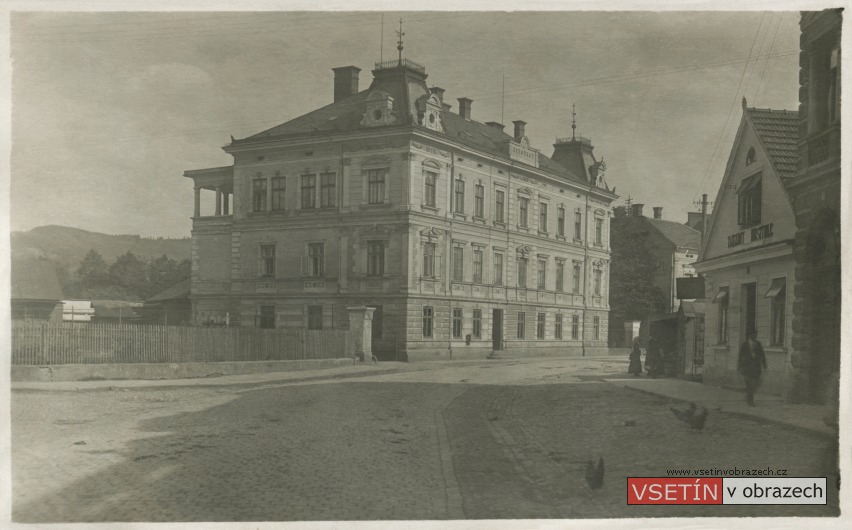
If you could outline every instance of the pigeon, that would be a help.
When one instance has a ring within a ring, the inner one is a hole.
[[[604,477],[604,460],[601,456],[596,467],[592,460],[589,460],[586,465],[585,480],[591,489],[594,490],[600,489],[603,485]]]
[[[686,424],[692,429],[697,430],[702,430],[705,424],[708,413],[708,410],[703,406],[699,409],[694,402],[691,402],[689,409],[682,410],[672,407],[670,409],[675,416],[681,421]]]

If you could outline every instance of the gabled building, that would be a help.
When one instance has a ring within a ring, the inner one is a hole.
[[[662,219],[662,207],[653,207],[653,217],[644,216],[644,204],[632,204],[629,211],[624,211],[625,215],[615,215],[611,224],[613,246],[622,241],[633,248],[639,242],[648,259],[652,260],[653,284],[661,292],[662,301],[661,314],[652,314],[642,315],[646,327],[650,317],[670,316],[678,310],[681,302],[677,293],[677,278],[694,277],[696,273],[691,264],[697,260],[701,241],[701,233],[685,224]],[[613,345],[630,346],[624,339],[618,340],[619,333],[624,327],[624,321],[614,316],[610,326],[614,338]],[[613,252],[617,253],[626,249],[613,247]],[[647,329],[641,333],[647,338]]]
[[[184,280],[154,295],[145,301],[143,306],[137,309],[143,324],[164,325],[187,325],[192,322],[192,306],[190,300],[190,294],[191,284],[190,280]],[[196,322],[202,325],[209,325],[209,322]]]
[[[715,202],[702,255],[694,267],[705,279],[705,292],[712,303],[705,307],[705,323],[703,379],[706,383],[741,385],[741,378],[737,373],[738,349],[750,332],[755,332],[766,353],[768,369],[764,376],[764,387],[768,392],[781,394],[788,388],[791,371],[792,295],[796,287],[793,245],[796,230],[794,213],[787,188],[796,174],[798,161],[797,144],[799,117],[795,111],[748,108],[743,98],[742,117]]]
[[[223,149],[235,158],[232,166],[187,171],[195,186],[192,249],[191,301],[194,323],[227,318],[231,325],[317,329],[347,327],[347,306],[373,306],[373,352],[385,359],[422,359],[484,357],[495,350],[527,354],[588,354],[605,351],[607,339],[610,204],[616,195],[604,184],[604,164],[595,157],[590,140],[574,136],[557,140],[550,158],[529,143],[522,119],[507,134],[502,123],[475,121],[470,98],[458,98],[458,111],[453,113],[442,88],[427,85],[425,68],[407,59],[376,64],[369,88],[359,90],[359,67],[334,68],[333,103],[248,138],[235,139]],[[213,212],[201,213],[202,193],[215,195]]]
[[[11,260],[11,315],[12,321],[62,323],[62,307],[60,301],[62,297],[62,290],[55,269],[49,261],[35,258],[21,258]]]

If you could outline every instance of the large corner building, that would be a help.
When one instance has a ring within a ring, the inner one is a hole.
[[[459,98],[457,113],[443,100],[444,89],[427,86],[424,67],[402,59],[376,65],[370,87],[359,91],[359,68],[349,66],[334,69],[334,100],[326,106],[223,147],[235,159],[232,166],[186,171],[195,184],[195,210],[193,220],[191,298],[194,323],[216,322],[242,326],[321,329],[347,327],[347,306],[373,306],[373,352],[381,359],[411,360],[485,357],[494,350],[527,354],[592,354],[606,350],[607,338],[610,203],[616,198],[603,181],[603,163],[595,158],[590,140],[574,136],[556,141],[551,158],[530,145],[521,119],[507,133],[501,123],[474,121],[471,99]],[[213,211],[201,214],[202,194],[215,194]]]

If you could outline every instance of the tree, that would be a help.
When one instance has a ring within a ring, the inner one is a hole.
[[[159,258],[153,259],[148,263],[148,282],[145,293],[143,295],[146,299],[190,277],[191,263],[189,259],[178,262],[164,255]]]
[[[82,290],[107,286],[111,283],[109,271],[107,264],[101,255],[92,248],[81,262],[77,272]]]
[[[643,321],[652,315],[659,314],[666,311],[665,295],[659,287],[653,283],[657,268],[656,260],[648,250],[647,234],[643,232],[633,218],[619,215],[612,221],[610,242],[612,251],[610,277],[610,322],[615,326],[620,326],[624,321],[633,320]],[[611,328],[611,335],[615,337],[621,336],[622,330]]]
[[[115,262],[109,267],[109,273],[112,283],[123,288],[129,297],[141,298],[145,290],[147,281],[146,264],[133,253],[129,251],[122,255],[117,257]]]

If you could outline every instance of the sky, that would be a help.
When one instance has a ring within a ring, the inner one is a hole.
[[[193,205],[192,180],[182,177],[184,170],[229,165],[233,162],[222,146],[314,110],[333,101],[333,67],[352,65],[361,67],[360,89],[368,87],[374,62],[396,58],[396,31],[403,17],[404,56],[426,67],[429,85],[446,88],[445,98],[457,112],[457,97],[472,98],[472,118],[480,122],[524,120],[531,145],[550,156],[556,137],[571,136],[572,104],[576,106],[577,133],[592,139],[596,156],[605,158],[607,184],[624,200],[663,207],[663,219],[684,222],[703,192],[714,200],[740,119],[743,95],[752,107],[797,110],[799,12],[551,12],[541,13],[425,12],[361,12],[94,13],[18,12],[11,14],[12,108],[10,223],[14,232],[52,223],[112,234],[183,237],[190,234]]]

